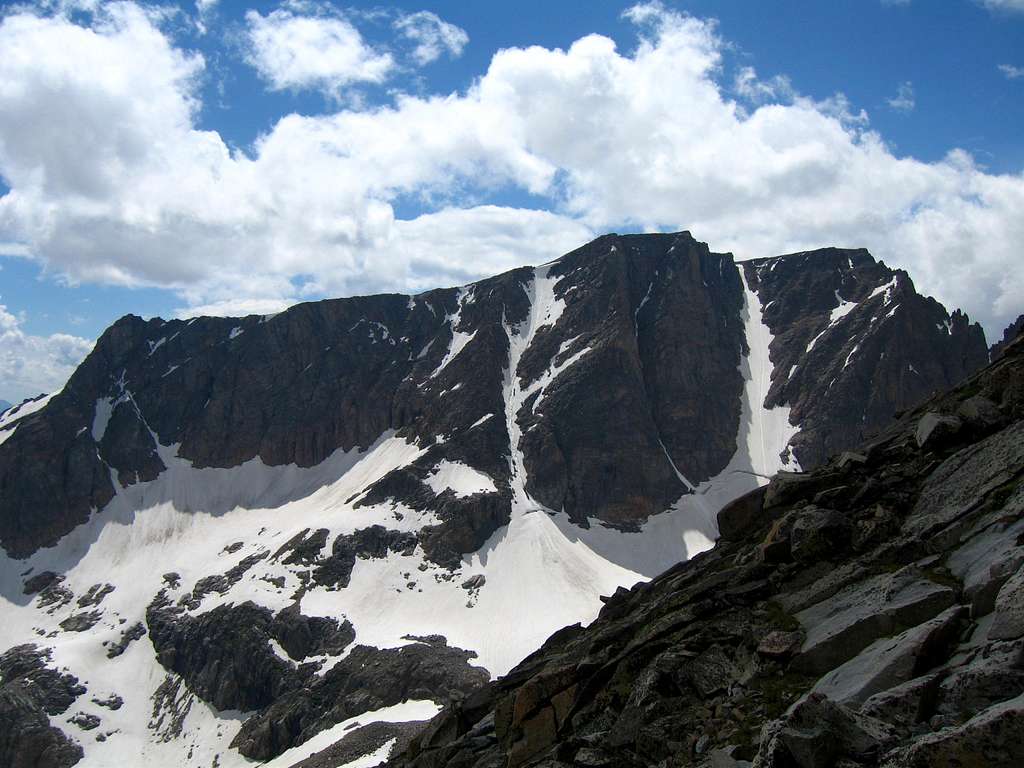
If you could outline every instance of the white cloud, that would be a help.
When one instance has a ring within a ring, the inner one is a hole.
[[[413,59],[421,66],[431,63],[446,53],[453,58],[459,57],[469,40],[468,34],[461,28],[442,19],[434,13],[427,11],[420,11],[415,13],[402,15],[395,20],[394,27],[402,36],[416,44],[411,54]]]
[[[74,336],[60,333],[47,336],[36,336],[25,333],[22,327],[24,319],[9,312],[5,304],[0,304],[0,396],[14,403],[39,394],[53,392],[63,387],[72,372],[93,347],[94,342]]]
[[[958,149],[933,164],[896,156],[841,93],[821,102],[802,97],[784,77],[761,81],[751,69],[729,78],[723,56],[729,48],[713,24],[648,3],[627,12],[642,32],[637,49],[623,53],[610,38],[589,34],[562,51],[535,47],[500,51],[468,91],[442,96],[397,95],[389,106],[342,109],[331,115],[285,115],[246,154],[229,150],[219,135],[196,127],[197,85],[204,61],[179,49],[134,5],[111,6],[90,30],[61,19],[10,16],[0,27],[0,172],[13,191],[0,199],[0,240],[24,244],[53,270],[75,279],[174,288],[192,312],[267,312],[309,296],[423,288],[467,281],[521,263],[546,261],[599,232],[626,228],[689,229],[714,248],[750,258],[827,245],[866,246],[879,258],[910,270],[919,288],[951,306],[963,306],[995,333],[1024,307],[1024,276],[1018,268],[1024,234],[1024,174],[990,175]],[[495,207],[486,203],[510,189],[530,192],[548,211]],[[429,212],[412,220],[397,219],[395,208],[411,199]]]
[[[1024,0],[982,0],[984,6],[990,11],[1013,12],[1024,12]]]
[[[896,96],[888,99],[887,100],[888,105],[893,109],[900,112],[908,113],[914,110],[916,104],[914,91],[912,83],[908,81],[899,85]]]
[[[316,89],[338,99],[344,88],[354,83],[380,83],[388,78],[396,64],[389,53],[378,51],[366,43],[359,31],[346,19],[334,15],[293,13],[289,8],[279,8],[264,16],[252,9],[246,13],[250,50],[248,59],[273,90],[296,89]]]
[[[997,67],[1007,79],[1015,79],[1024,78],[1024,67],[1020,67],[1008,64],[1001,64]]]

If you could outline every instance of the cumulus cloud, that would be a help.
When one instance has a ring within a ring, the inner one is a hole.
[[[133,4],[110,6],[87,28],[61,18],[10,15],[0,26],[0,173],[12,190],[0,200],[0,241],[19,243],[55,271],[76,279],[169,287],[183,296],[183,313],[267,311],[306,297],[422,288],[468,281],[521,263],[547,261],[599,232],[617,229],[688,229],[715,248],[751,258],[829,245],[866,246],[890,264],[908,269],[921,289],[985,322],[992,334],[1018,315],[1024,302],[1024,277],[1018,267],[1024,234],[1024,174],[990,175],[959,149],[931,163],[895,156],[862,112],[840,94],[821,102],[804,97],[786,78],[760,79],[752,69],[728,77],[727,46],[714,24],[646,2],[626,12],[639,33],[636,47],[625,51],[601,34],[584,36],[565,49],[515,48],[496,52],[488,68],[464,93],[420,96],[399,93],[385,106],[342,108],[332,114],[283,116],[246,152],[228,149],[221,137],[197,126],[197,84],[205,63],[200,55],[182,50]],[[488,205],[507,190],[530,193],[544,211]],[[395,217],[410,201],[426,213],[410,220]]]
[[[912,83],[908,81],[899,85],[896,96],[887,99],[887,103],[893,109],[899,112],[909,113],[914,110],[916,104],[914,91]]]
[[[982,0],[984,6],[991,11],[1010,12],[1024,12],[1024,0]]]
[[[999,71],[1008,79],[1015,79],[1024,78],[1024,67],[1020,67],[1008,64],[1002,64],[998,65]]]
[[[434,13],[427,11],[420,11],[415,13],[401,15],[394,21],[394,27],[402,36],[416,44],[411,54],[415,62],[422,66],[433,62],[446,53],[453,58],[459,57],[469,40],[468,34],[461,28],[442,19]]]
[[[324,11],[310,15],[294,12],[288,8],[279,8],[264,16],[252,9],[246,13],[250,49],[248,59],[273,90],[298,89],[317,89],[337,99],[345,87],[353,83],[381,83],[389,77],[395,65],[390,53],[377,51],[365,41],[360,33],[348,20]]]
[[[0,383],[4,389],[0,394],[14,404],[39,394],[52,392],[62,387],[76,367],[92,349],[93,341],[62,333],[36,337],[23,331],[24,318],[12,314],[4,304],[0,304]]]

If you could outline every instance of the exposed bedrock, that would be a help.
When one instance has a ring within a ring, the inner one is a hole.
[[[77,763],[84,755],[80,745],[51,723],[50,718],[65,713],[85,690],[74,676],[56,671],[50,667],[48,651],[33,645],[22,645],[9,649],[0,656],[0,765],[12,768],[66,768]]]

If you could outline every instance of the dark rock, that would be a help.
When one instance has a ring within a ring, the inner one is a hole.
[[[858,763],[869,761],[874,762],[895,739],[894,730],[882,722],[855,712],[813,692],[794,704],[780,721],[767,725],[765,729],[767,737],[762,736],[762,745],[753,765],[759,768],[781,768],[791,765],[801,768],[830,768],[842,759],[850,759]]]
[[[957,409],[957,416],[965,423],[980,431],[987,431],[1003,422],[1003,417],[996,404],[984,396],[975,395],[962,402]]]
[[[29,595],[33,595],[38,593],[63,581],[64,577],[51,571],[43,571],[31,577],[24,582],[24,594]]]
[[[90,700],[99,706],[113,710],[119,710],[123,704],[123,700],[120,696],[113,694],[104,699],[94,698]]]
[[[196,616],[189,615],[171,605],[162,594],[147,609],[146,617],[148,632],[160,664],[167,670],[181,676],[198,696],[218,710],[257,710],[268,706],[287,692],[301,686],[302,680],[295,668],[278,657],[270,646],[272,615],[268,609],[247,602],[237,606],[223,605]]]
[[[399,754],[405,750],[413,739],[424,727],[426,723],[413,721],[393,723],[379,722],[366,724],[351,731],[334,744],[294,764],[290,768],[334,768],[352,763],[361,757],[374,752],[394,739],[394,744],[391,749],[391,754]]]
[[[851,526],[846,516],[834,510],[811,507],[802,511],[793,523],[790,533],[792,557],[799,562],[809,562],[838,556],[851,542]]]
[[[341,534],[333,542],[331,555],[318,564],[313,572],[312,580],[319,585],[341,588],[347,587],[357,558],[366,559],[380,559],[386,557],[390,551],[408,555],[414,551],[417,541],[415,534],[387,529],[379,525],[357,530],[352,534]]]
[[[947,659],[960,634],[961,624],[966,611],[963,607],[957,606],[945,611],[935,618],[893,637],[878,640],[855,657],[824,675],[815,685],[814,690],[841,704],[857,708],[872,695],[901,684],[937,666]]]
[[[757,259],[743,264],[748,284],[757,291],[763,308],[763,318],[774,336],[769,352],[774,369],[766,406],[791,405],[790,420],[802,426],[791,445],[802,468],[821,466],[829,455],[852,447],[887,425],[894,413],[913,407],[934,393],[956,385],[988,362],[984,331],[958,310],[949,315],[937,301],[918,295],[908,274],[875,261],[866,250],[828,248],[769,259]],[[836,318],[832,314],[845,301],[849,312]]]
[[[60,627],[66,631],[75,632],[82,632],[91,629],[102,617],[102,613],[98,611],[90,611],[92,612],[74,614],[60,622]]]
[[[825,600],[798,613],[797,617],[808,634],[800,652],[793,662],[793,668],[813,674],[821,674],[852,658],[874,641],[891,634],[898,626],[914,625],[928,620],[952,605],[955,599],[954,589],[925,579],[916,569],[908,568],[893,574],[885,574],[852,586]]]
[[[77,602],[80,607],[98,606],[104,599],[109,594],[115,590],[114,586],[107,584],[96,584],[88,589],[86,594],[79,598]]]
[[[763,513],[766,488],[762,486],[740,497],[726,505],[718,512],[717,521],[720,536],[726,540],[734,540],[742,538],[754,527],[762,524],[767,521]]]
[[[472,591],[480,589],[486,582],[486,577],[482,574],[477,574],[464,581],[461,586],[464,589]]]
[[[289,657],[296,661],[302,661],[308,657],[321,654],[338,655],[355,640],[355,632],[349,620],[344,620],[339,624],[336,620],[323,617],[309,617],[301,614],[297,603],[279,612],[269,626],[270,635],[278,641]]]
[[[1010,768],[1024,764],[1024,739],[1020,738],[1024,730],[1024,693],[1010,700],[999,703],[975,715],[961,725],[942,729],[935,733],[926,735],[889,757],[891,765],[909,768],[960,768],[964,766],[983,766],[994,768]]]
[[[308,681],[305,687],[277,697],[268,708],[245,722],[232,744],[244,756],[257,760],[267,760],[308,739],[321,730],[351,717],[410,699],[430,699],[445,701],[451,697],[471,693],[489,678],[485,671],[468,663],[474,654],[455,648],[414,643],[394,649],[377,649],[359,645],[321,677]]]
[[[990,358],[994,361],[1002,357],[1011,343],[1018,339],[1024,330],[1024,314],[1022,314],[1004,330],[1002,338],[991,347],[990,354]]]
[[[77,726],[82,730],[86,731],[96,729],[101,723],[100,718],[95,715],[79,712],[68,719],[68,722]]]
[[[107,657],[111,659],[115,658],[123,654],[130,644],[146,635],[146,628],[141,622],[137,622],[122,632],[120,638],[107,649]]]
[[[995,615],[993,624],[989,634],[990,638],[996,640],[1012,640],[1024,636],[1024,564],[1003,584],[997,595],[994,608]]]
[[[947,442],[959,431],[963,424],[959,418],[952,416],[947,416],[934,412],[929,412],[923,415],[918,424],[915,436],[918,446],[930,450]]]
[[[51,725],[49,717],[59,715],[66,711],[85,690],[73,676],[60,673],[47,666],[48,652],[31,645],[13,647],[0,656],[0,764],[12,768],[67,768],[78,762],[84,755],[82,748],[59,729]]]
[[[788,658],[798,651],[803,641],[803,634],[799,632],[788,632],[775,630],[771,632],[762,639],[757,647],[757,653],[762,656],[778,659]]]

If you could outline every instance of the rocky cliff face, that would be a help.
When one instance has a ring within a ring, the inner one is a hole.
[[[948,394],[933,397],[876,438],[806,474],[783,474],[720,512],[723,538],[714,549],[634,589],[616,592],[590,627],[573,626],[559,632],[507,676],[446,708],[391,766],[736,766],[822,768],[837,766],[1019,766],[1024,756],[1024,339],[1017,339],[995,363]]]
[[[900,411],[983,363],[986,353],[979,327],[915,294],[909,280],[860,252],[830,251],[741,264],[682,234],[605,236],[549,264],[423,295],[360,297],[300,305],[278,315],[169,321],[125,317],[110,328],[62,391],[0,413],[0,649],[34,647],[40,680],[77,677],[73,704],[51,713],[45,698],[8,697],[11,728],[30,728],[34,740],[0,744],[0,761],[52,749],[62,760],[104,765],[142,758],[155,766],[244,765],[250,759],[312,763],[343,753],[412,738],[410,725],[511,669],[566,624],[592,621],[607,596],[711,547],[719,532],[718,508],[781,470],[818,465]],[[18,691],[26,677],[0,671],[0,691]],[[341,745],[341,735],[373,721],[378,725]]]
[[[459,461],[487,474],[508,502],[510,420],[523,458],[527,492],[540,503],[581,523],[592,517],[614,524],[633,525],[667,508],[686,488],[680,474],[695,485],[720,473],[737,449],[743,382],[739,364],[747,347],[743,323],[745,283],[756,291],[773,338],[769,352],[773,371],[766,406],[791,406],[789,421],[801,427],[791,447],[802,466],[814,466],[928,394],[960,380],[987,360],[981,328],[915,293],[909,277],[874,261],[866,251],[829,250],[747,262],[741,268],[685,234],[603,237],[543,268],[543,281],[527,268],[462,288],[432,291],[415,297],[384,295],[301,304],[275,316],[164,321],[126,316],[110,328],[61,392],[28,416],[6,413],[0,457],[0,543],[11,556],[23,557],[52,544],[108,504],[119,487],[154,480],[165,468],[156,445],[170,446],[194,467],[235,467],[256,458],[268,466],[316,466],[336,452],[368,447],[387,429],[420,444],[436,443],[427,460],[375,488],[377,496],[413,503],[424,493],[423,472],[441,460]],[[479,546],[503,515],[489,512],[478,536],[468,536],[460,554]],[[515,413],[506,413],[505,378],[511,377],[522,396]],[[510,350],[510,339],[525,325],[535,329],[525,350]],[[473,511],[451,509],[443,518],[472,517]]]

